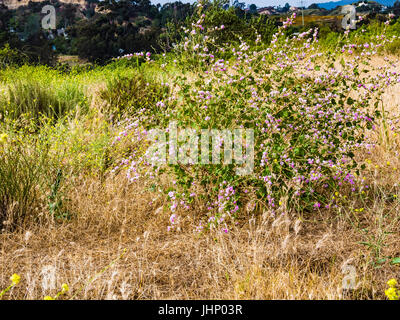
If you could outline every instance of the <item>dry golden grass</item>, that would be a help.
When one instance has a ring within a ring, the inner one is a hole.
[[[322,210],[309,217],[292,213],[275,219],[267,212],[248,217],[226,234],[214,231],[201,235],[193,232],[196,219],[203,212],[191,212],[182,222],[181,231],[167,232],[169,213],[162,210],[164,198],[153,199],[154,194],[147,190],[145,181],[129,184],[122,173],[116,176],[109,175],[103,182],[93,177],[83,176],[68,182],[69,210],[75,214],[71,220],[62,223],[50,220],[39,225],[33,223],[12,233],[0,233],[0,289],[9,285],[9,277],[14,273],[21,275],[21,282],[5,295],[4,299],[41,299],[47,295],[55,295],[60,289],[62,283],[68,283],[70,292],[60,298],[89,299],[383,299],[386,280],[399,276],[399,266],[392,265],[387,261],[379,265],[375,262],[382,257],[400,256],[400,228],[399,199],[392,196],[400,196],[398,185],[400,138],[391,133],[389,142],[382,138],[384,133],[379,131],[376,138],[379,144],[370,155],[359,155],[372,161],[367,166],[370,189],[368,196],[362,199],[344,194],[339,195],[342,204],[336,209]],[[390,91],[385,96],[385,107],[395,118],[400,104],[398,91]],[[356,290],[343,290],[343,281],[352,266],[356,272]],[[120,257],[126,247],[126,253]],[[363,208],[362,212],[354,209]]]
[[[335,23],[333,22],[339,23],[341,22],[344,16],[342,15],[332,16],[334,15],[329,16],[307,15],[308,16],[304,16],[304,24],[317,23]],[[298,14],[294,21],[294,26],[299,26],[303,24],[303,18],[301,14]]]
[[[267,212],[243,225],[238,226],[228,234],[213,233],[200,236],[193,233],[189,222],[182,232],[167,233],[168,214],[158,210],[162,203],[156,201],[150,206],[151,194],[144,190],[140,183],[127,186],[123,176],[101,182],[87,179],[77,182],[73,189],[71,206],[78,216],[69,223],[59,224],[53,222],[8,234],[1,234],[1,286],[5,287],[11,274],[15,272],[22,276],[22,280],[7,297],[11,299],[40,299],[46,295],[54,295],[64,283],[68,283],[72,291],[64,298],[93,299],[314,299],[365,298],[383,298],[383,289],[387,279],[396,275],[396,267],[387,265],[377,270],[369,265],[373,258],[373,251],[369,251],[358,242],[367,240],[350,224],[356,221],[371,229],[371,234],[377,236],[385,230],[398,231],[400,227],[398,205],[390,211],[380,199],[373,199],[371,204],[356,220],[351,210],[336,213],[327,211],[312,219],[282,216],[278,219],[272,219]],[[355,266],[357,273],[358,288],[349,292],[341,290],[345,265]],[[400,254],[397,233],[386,236],[382,254],[389,255]],[[125,247],[128,251],[122,258],[88,284],[89,280],[121,254]]]

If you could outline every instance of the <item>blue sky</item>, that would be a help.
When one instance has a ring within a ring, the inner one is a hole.
[[[245,2],[246,4],[250,4],[254,3],[255,4],[259,7],[261,7],[273,5],[280,5],[282,6],[287,2],[292,5],[296,6],[300,6],[300,0],[244,0],[240,0],[241,2]],[[311,5],[312,3],[327,2],[331,0],[304,0],[304,5],[307,6]],[[170,2],[174,2],[176,0],[151,0],[151,2],[155,4],[159,3],[162,4]],[[190,2],[191,3],[196,2],[193,0],[179,0],[182,2],[186,3]],[[335,0],[333,1],[337,1],[339,0]]]

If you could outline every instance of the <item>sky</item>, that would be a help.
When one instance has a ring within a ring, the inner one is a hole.
[[[260,7],[279,5],[284,6],[287,2],[292,5],[295,6],[300,6],[301,4],[301,0],[240,0],[240,2],[244,2],[247,4],[254,4]],[[304,6],[308,7],[308,6],[312,4],[313,3],[326,2],[332,1],[330,0],[303,0]],[[164,4],[169,2],[173,2],[176,0],[151,0],[152,3],[157,4],[157,3]],[[191,3],[195,2],[195,0],[180,0],[181,2],[186,3],[190,2]],[[332,0],[335,1],[339,1],[337,0]]]

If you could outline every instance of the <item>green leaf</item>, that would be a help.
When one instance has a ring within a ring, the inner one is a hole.
[[[400,264],[400,257],[395,257],[397,258],[393,258],[390,263],[393,264]]]
[[[350,96],[347,100],[347,104],[350,105],[351,105],[356,101],[354,100],[353,100]]]

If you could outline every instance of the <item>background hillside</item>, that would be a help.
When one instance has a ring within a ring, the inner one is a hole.
[[[59,56],[78,56],[80,60],[102,64],[118,56],[144,51],[154,53],[168,52],[183,38],[182,27],[189,27],[190,18],[195,9],[195,5],[179,2],[173,2],[162,5],[154,5],[148,0],[119,1],[101,2],[97,0],[60,1],[53,0],[45,1],[5,1],[0,6],[0,46],[6,46],[19,52],[19,59],[32,63],[55,64]],[[270,25],[279,26],[286,17],[294,12],[298,13],[295,25],[303,27],[316,26],[335,32],[340,32],[342,15],[340,7],[329,10],[313,4],[304,10],[287,4],[283,6],[258,8],[253,5],[246,8],[245,4],[236,0],[231,7],[221,2],[216,3],[225,10],[223,15],[211,17],[213,23],[225,23],[230,32],[252,37],[254,29],[263,34],[266,41],[270,38]],[[375,2],[370,2],[362,6],[357,3],[357,13],[363,16],[367,22],[372,19],[384,19],[384,14],[393,13],[396,17],[400,12],[400,2],[394,3],[393,7],[385,7]],[[41,8],[49,3],[56,8],[56,30],[45,30],[40,27],[44,15]],[[300,13],[306,17],[300,19]]]

